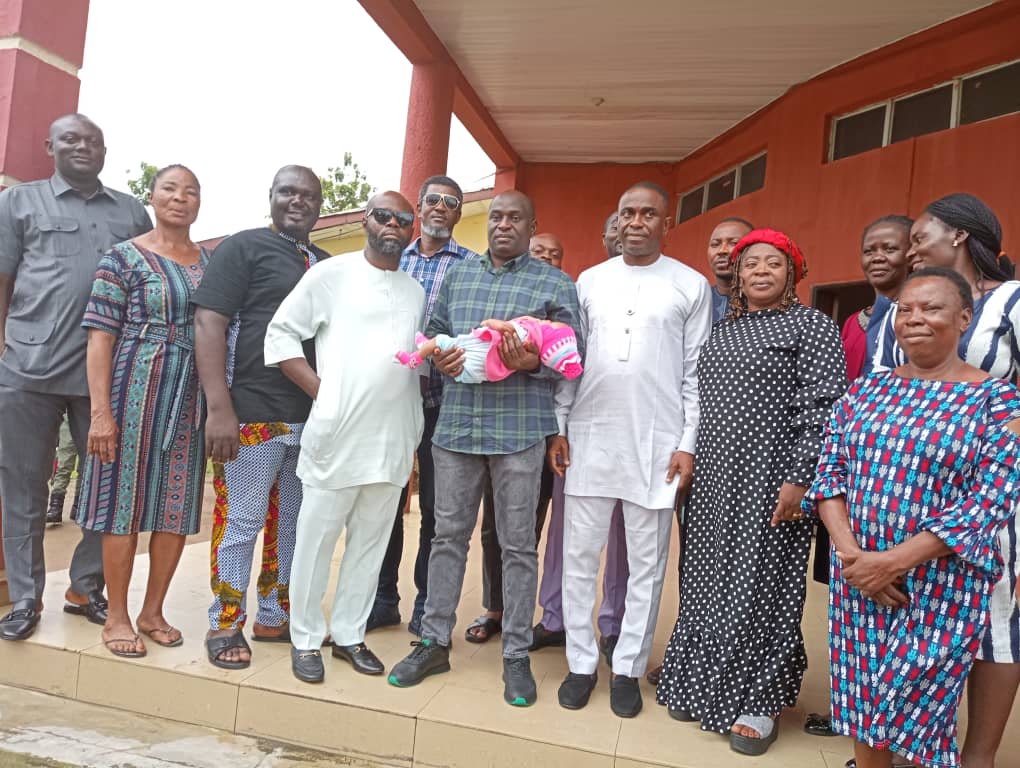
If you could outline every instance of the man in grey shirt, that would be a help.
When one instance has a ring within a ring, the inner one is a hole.
[[[133,197],[104,187],[98,179],[107,154],[101,129],[82,114],[60,116],[51,126],[45,149],[54,160],[55,172],[51,178],[18,185],[0,193],[0,499],[3,505],[3,550],[13,610],[0,620],[0,639],[25,640],[37,626],[45,580],[43,540],[47,502],[47,483],[63,412],[68,411],[71,432],[80,455],[84,453],[90,421],[90,403],[86,375],[86,333],[80,326],[100,257],[113,245],[153,228],[144,207]],[[102,625],[106,619],[101,534],[84,531],[70,564],[70,582],[64,610]]]

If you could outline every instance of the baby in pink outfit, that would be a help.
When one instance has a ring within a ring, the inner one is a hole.
[[[463,383],[476,383],[500,381],[514,372],[506,367],[499,355],[498,348],[505,332],[515,332],[522,343],[531,342],[538,351],[542,364],[560,373],[567,379],[575,379],[583,370],[573,329],[567,324],[523,316],[508,321],[489,319],[470,332],[453,337],[441,333],[431,340],[419,333],[416,338],[418,349],[414,352],[398,351],[395,358],[402,364],[413,369],[418,367],[438,350],[445,350],[455,346],[465,352],[463,371],[454,380]]]

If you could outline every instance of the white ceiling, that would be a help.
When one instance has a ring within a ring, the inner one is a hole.
[[[787,89],[841,63],[916,32],[988,4],[971,0],[618,0],[473,0],[414,0],[510,142],[524,160],[554,162],[678,160],[783,94]]]

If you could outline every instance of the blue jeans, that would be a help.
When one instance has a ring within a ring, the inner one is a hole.
[[[419,480],[419,504],[421,515],[418,552],[415,562],[414,577],[417,594],[409,626],[413,632],[419,628],[428,591],[428,565],[435,528],[435,473],[432,455],[432,438],[439,415],[439,407],[423,408],[424,428],[422,439],[417,449]],[[404,542],[404,522],[403,513],[409,489],[405,487],[400,497],[389,542],[379,577],[374,606],[378,608],[395,608],[399,606],[398,576]]]

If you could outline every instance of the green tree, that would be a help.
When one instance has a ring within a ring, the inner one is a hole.
[[[320,176],[323,192],[322,214],[326,215],[359,208],[364,205],[374,190],[349,152],[345,152],[342,166],[330,167],[326,176]]]
[[[151,188],[153,181],[158,170],[156,166],[143,161],[139,164],[140,176],[137,178],[129,178],[127,184],[132,194],[144,205],[148,203],[148,194]],[[132,170],[128,169],[126,173],[130,174]]]

